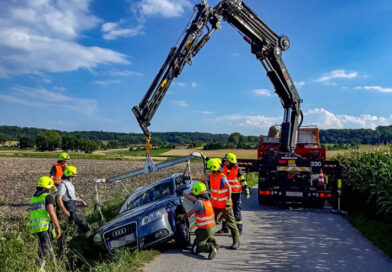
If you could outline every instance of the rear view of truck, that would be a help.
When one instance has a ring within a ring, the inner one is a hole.
[[[258,160],[239,160],[239,165],[248,172],[257,172],[259,177],[258,184],[258,199],[260,204],[275,205],[283,205],[300,202],[308,206],[320,208],[324,205],[325,201],[332,197],[330,182],[339,179],[339,166],[336,161],[326,161],[326,150],[320,146],[319,137],[319,131],[317,127],[312,127],[300,128],[298,131],[298,137],[295,152],[280,152],[280,145],[278,128],[275,126],[267,137],[261,137],[260,143],[258,149]]]

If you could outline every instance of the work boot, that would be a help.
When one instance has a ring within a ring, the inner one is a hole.
[[[223,227],[218,231],[217,232],[218,234],[227,233],[229,233],[229,229],[227,227]]]
[[[192,248],[192,253],[194,254],[198,254],[197,250],[197,246],[195,244]]]
[[[238,241],[234,242],[231,246],[230,249],[237,250],[239,247],[239,242]]]
[[[218,248],[217,248],[213,245],[211,245],[210,252],[208,256],[209,260],[211,260],[215,257],[218,250]]]

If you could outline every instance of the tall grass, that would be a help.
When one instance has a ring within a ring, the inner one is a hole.
[[[122,271],[141,271],[143,265],[154,258],[159,252],[155,250],[141,251],[131,251],[124,249],[116,251],[111,255],[107,254],[104,250],[100,250],[91,240],[87,240],[84,236],[79,234],[75,226],[68,224],[68,220],[62,219],[60,223],[63,231],[63,237],[59,240],[53,241],[53,251],[55,258],[48,260],[45,267],[46,271],[75,271],[84,272],[91,271],[95,272]],[[23,271],[35,271],[39,264],[38,253],[38,239],[34,235],[30,235],[28,224],[29,220],[27,216],[13,223],[18,226],[11,231],[0,231],[0,271],[4,272]],[[105,202],[102,210],[105,218],[110,219],[116,215],[123,201],[123,197],[119,193],[109,197]],[[87,218],[93,229],[98,229],[100,218],[91,207],[87,212]]]

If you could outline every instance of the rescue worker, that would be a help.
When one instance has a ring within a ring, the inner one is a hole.
[[[59,187],[57,196],[59,205],[64,214],[68,217],[70,222],[75,222],[78,227],[80,231],[84,232],[86,237],[87,238],[91,237],[93,233],[90,228],[86,219],[83,215],[78,212],[77,202],[81,202],[84,207],[88,206],[86,202],[82,199],[76,196],[75,188],[73,184],[74,179],[78,174],[77,168],[74,166],[68,166],[64,171],[64,175],[65,177]]]
[[[195,232],[196,236],[192,248],[192,253],[197,254],[203,252],[209,253],[208,257],[211,261],[215,257],[219,247],[214,237],[215,231],[215,218],[213,208],[211,204],[207,189],[205,184],[201,182],[195,182],[192,187],[192,194],[194,195],[184,193],[181,189],[176,192],[180,195],[182,195],[194,203],[193,207],[188,213],[180,215],[179,218],[183,217],[188,218],[195,213],[197,229]]]
[[[54,207],[55,203],[53,196],[49,192],[52,187],[54,183],[52,179],[48,176],[44,176],[39,179],[37,184],[36,191],[30,201],[31,208],[30,215],[30,233],[37,235],[39,248],[38,249],[38,255],[40,259],[45,259],[48,255],[50,250],[52,250],[51,241],[51,237],[58,239],[61,237],[61,230]]]
[[[61,183],[63,179],[63,175],[64,171],[68,166],[67,162],[69,162],[70,158],[70,157],[67,152],[62,152],[59,156],[56,164],[52,166],[50,173],[50,176],[53,180],[56,187],[58,187]]]
[[[223,172],[227,178],[232,190],[232,194],[233,210],[236,221],[237,226],[241,236],[243,228],[243,225],[241,210],[241,193],[243,192],[248,200],[250,197],[250,192],[248,187],[247,182],[243,175],[241,170],[238,166],[237,161],[237,156],[233,153],[227,153],[223,159],[224,164],[222,168],[223,168]],[[222,228],[218,233],[228,233],[228,229],[227,224],[223,221]]]
[[[211,173],[205,177],[193,177],[192,179],[196,181],[209,182],[209,186],[211,193],[211,204],[212,204],[216,220],[217,216],[222,213],[222,215],[226,222],[231,232],[233,243],[231,249],[239,249],[239,232],[237,227],[235,218],[233,213],[231,197],[231,188],[226,177],[225,176],[219,162],[215,159],[210,159],[207,163],[207,168]]]

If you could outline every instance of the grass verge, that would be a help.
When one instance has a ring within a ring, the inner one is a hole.
[[[68,224],[68,220],[62,218],[60,223],[63,233],[62,238],[53,242],[54,256],[56,257],[48,261],[45,267],[46,271],[67,271],[90,272],[142,271],[143,266],[160,253],[156,250],[134,251],[130,251],[126,249],[116,250],[113,254],[109,255],[83,236],[78,233],[76,227]],[[34,235],[30,235],[28,224],[29,220],[27,216],[11,223],[18,225],[11,231],[0,230],[0,271],[4,272],[21,271],[35,271],[39,262],[37,251],[38,251],[38,239]],[[109,196],[102,207],[102,212],[108,221],[116,215],[123,202],[124,196],[119,193]],[[96,230],[99,226],[100,217],[94,212],[91,206],[86,214],[86,216],[92,228]],[[133,191],[134,187],[129,189]]]
[[[380,218],[372,218],[364,213],[360,213],[358,212],[356,213],[349,214],[348,219],[350,223],[362,233],[362,235],[372,242],[376,246],[383,250],[386,254],[392,257],[392,223]]]

